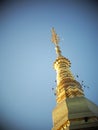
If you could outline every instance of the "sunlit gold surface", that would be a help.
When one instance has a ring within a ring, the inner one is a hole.
[[[52,30],[52,41],[55,45],[55,46],[57,57],[53,65],[57,75],[56,78],[57,83],[56,92],[56,100],[57,104],[52,114],[53,122],[53,126],[52,130],[84,130],[80,128],[87,128],[86,130],[90,129],[88,128],[96,126],[98,129],[98,107],[87,99],[85,98],[83,90],[81,85],[77,80],[76,82],[75,78],[71,72],[70,68],[71,66],[71,64],[69,60],[61,55],[61,51],[59,45],[58,47],[59,39],[56,33],[55,32],[54,27]],[[87,117],[88,121],[89,122],[85,122],[85,117]]]
[[[71,62],[66,58],[61,55],[61,51],[59,45],[58,47],[59,39],[59,38],[54,29],[53,27],[52,30],[52,41],[55,45],[55,46],[57,57],[54,63],[54,65],[53,65],[55,70],[57,74],[56,78],[57,84],[56,91],[56,95],[57,103],[59,103],[66,99],[67,98],[71,98],[77,96],[84,96],[84,94],[82,88],[82,87],[78,81],[76,81],[73,75],[70,70],[71,64]]]
[[[77,96],[83,96],[84,94],[81,86],[79,82],[75,80],[74,76],[73,75],[70,70],[71,63],[70,62],[68,59],[62,56],[58,56],[54,63],[54,65],[53,65],[55,70],[56,70],[57,75],[56,78],[57,82],[56,93],[56,97],[57,103],[59,103],[66,99],[67,98],[71,97],[70,98]]]

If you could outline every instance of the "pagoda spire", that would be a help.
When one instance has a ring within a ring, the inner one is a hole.
[[[57,103],[63,102],[62,101],[69,97],[82,96],[84,95],[82,88],[82,87],[78,81],[76,81],[71,71],[70,70],[71,62],[66,57],[62,56],[61,51],[59,45],[59,41],[60,41],[59,37],[56,33],[53,27],[52,30],[52,41],[55,45],[55,46],[57,57],[55,61],[53,67],[54,65],[54,69],[55,69],[57,74],[56,77],[57,84],[56,91],[56,95],[57,99],[56,97]]]
[[[72,73],[70,69],[71,65],[71,62],[66,57],[62,56],[61,51],[59,45],[59,38],[54,29],[53,27],[52,29],[52,41],[55,45],[55,46],[57,57],[53,65],[54,68],[56,72],[56,82],[57,80],[56,89],[56,102],[57,102],[56,106],[53,110],[52,114],[53,122],[53,126],[52,130],[87,130],[90,128],[91,128],[90,130],[96,129],[97,130],[98,128],[98,107],[84,96],[84,93],[81,85],[75,78]]]

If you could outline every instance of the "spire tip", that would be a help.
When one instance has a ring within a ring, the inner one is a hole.
[[[55,31],[54,27],[52,27],[52,43],[54,43],[56,47],[55,46],[57,56],[61,56],[61,51],[59,45],[58,45],[60,40],[59,39],[59,38]]]
[[[52,27],[52,43],[55,43],[53,44],[58,45],[59,41],[59,38],[55,31],[54,27]]]

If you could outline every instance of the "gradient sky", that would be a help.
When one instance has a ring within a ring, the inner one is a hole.
[[[98,4],[95,0],[83,1],[77,0],[49,0],[43,1],[41,0],[37,1],[29,0],[20,2],[13,0],[13,2],[3,1],[5,2],[0,3],[0,100],[0,104],[1,108],[0,113],[0,121],[3,130],[50,130],[52,127],[52,111],[56,104],[54,93],[51,88],[56,86],[55,80],[57,75],[53,69],[53,62],[55,61],[56,57],[54,46],[51,42],[51,28],[54,27],[56,31],[60,38],[60,45],[62,52],[63,56],[68,57],[72,64],[71,68],[72,72],[76,77],[77,73],[79,76],[78,80],[80,83],[83,79],[85,87],[84,90],[85,96],[98,105],[98,69],[98,12],[97,8]]]

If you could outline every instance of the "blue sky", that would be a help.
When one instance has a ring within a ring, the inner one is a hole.
[[[98,81],[97,79],[98,75],[97,71],[98,61],[97,55],[98,51],[98,14],[97,5],[98,5],[96,1],[75,1],[68,0],[38,1],[22,1],[21,2],[17,1],[11,2],[6,1],[1,3],[0,10],[0,73],[0,92],[1,90],[0,99],[1,97],[0,104],[1,104],[0,121],[5,130],[14,130],[19,129],[26,130],[30,129],[34,130],[38,130],[45,129],[50,130],[52,127],[52,111],[56,104],[55,97],[52,88],[56,86],[55,80],[57,75],[53,69],[53,62],[55,61],[56,57],[54,46],[51,42],[51,28],[54,27],[61,40],[60,45],[62,52],[63,56],[68,57],[72,64],[71,68],[72,72],[75,76],[78,74],[80,78],[76,78],[79,82],[84,81],[85,86],[90,86],[85,88],[84,89],[85,96],[98,105]]]

